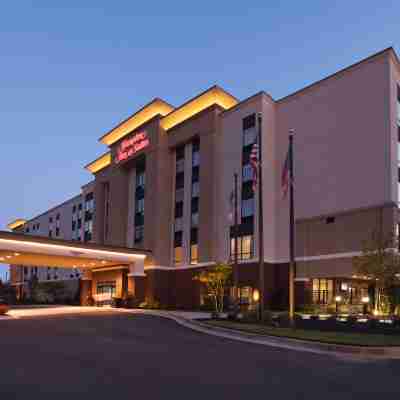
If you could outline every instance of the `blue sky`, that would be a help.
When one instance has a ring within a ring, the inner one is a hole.
[[[106,149],[96,140],[119,121],[156,96],[176,105],[217,83],[242,100],[262,89],[279,98],[344,67],[389,46],[400,50],[399,23],[400,3],[395,1],[378,2],[374,1],[251,1],[247,2],[219,1],[184,2],[180,1],[157,2],[123,1],[19,1],[2,2],[0,16],[0,146],[1,150],[0,169],[2,187],[0,199],[0,230],[15,217],[31,217],[78,193],[80,186],[92,178],[82,167]],[[0,275],[6,270],[0,266]]]

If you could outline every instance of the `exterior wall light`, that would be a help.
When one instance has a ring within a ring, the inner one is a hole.
[[[362,303],[366,304],[369,303],[370,299],[369,296],[363,296],[362,299]]]
[[[258,303],[260,299],[260,293],[258,289],[254,289],[253,292],[253,301],[256,303]]]

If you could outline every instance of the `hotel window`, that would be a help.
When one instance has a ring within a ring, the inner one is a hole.
[[[198,182],[199,180],[199,166],[197,166],[192,168],[192,183]]]
[[[315,304],[330,304],[333,300],[333,280],[327,279],[312,279],[313,290],[312,295],[314,305]]]
[[[185,161],[184,159],[180,159],[176,161],[176,172],[177,174],[183,172],[184,172],[184,165]]]
[[[196,227],[198,226],[199,218],[199,214],[197,213],[191,215],[191,225],[192,227]]]
[[[138,199],[135,204],[135,212],[138,213],[144,213],[144,198],[140,199]]]
[[[252,168],[250,164],[247,164],[243,166],[242,173],[242,182],[245,182],[252,181],[253,175],[253,173]]]
[[[109,182],[105,182],[103,187],[104,191],[104,238],[102,239],[106,240],[108,239],[109,231],[109,224],[110,204],[110,184]],[[80,227],[80,221],[78,218],[78,230]],[[81,203],[79,206],[81,207]],[[79,214],[78,217],[80,217]]]
[[[248,198],[250,199],[243,200],[242,203],[242,209],[241,214],[243,219],[244,218],[249,217],[254,215],[254,198]]]
[[[182,189],[184,186],[184,172],[181,172],[176,175],[176,190]]]
[[[182,245],[183,239],[183,232],[181,231],[177,231],[174,235],[174,262],[175,264],[179,264],[183,262],[183,249]]]
[[[143,240],[144,236],[144,226],[142,225],[135,227],[135,243],[140,242]]]
[[[174,226],[175,232],[182,231],[183,229],[183,218],[177,218],[176,217]]]
[[[252,145],[256,142],[257,136],[257,134],[255,124],[255,115],[254,118],[254,125],[246,129],[244,129],[243,134],[243,145],[244,147]]]
[[[199,182],[193,182],[192,185],[192,198],[197,197],[199,197]]]
[[[199,210],[199,197],[195,197],[191,199],[191,214],[198,214]]]
[[[191,244],[190,251],[190,264],[197,264],[198,262],[198,245],[197,243],[195,244]]]
[[[190,238],[190,263],[193,264],[197,264],[198,262],[198,230],[197,228],[193,228],[191,229]]]
[[[184,198],[184,189],[180,189],[175,192],[175,202],[183,202]]]
[[[238,259],[240,260],[244,260],[253,258],[254,253],[253,246],[254,248],[253,240],[253,236],[251,235],[244,235],[246,236],[242,236],[238,237]],[[235,242],[234,238],[231,238],[230,249],[230,255],[231,259],[234,259],[235,249]]]
[[[144,187],[145,185],[145,171],[143,170],[138,170],[136,176],[136,187]]]
[[[179,219],[183,217],[183,201],[180,201],[175,203],[175,219]]]
[[[134,242],[139,243],[143,241],[144,237],[144,231],[145,209],[145,191],[146,173],[145,169],[146,165],[146,160],[144,157],[137,161],[136,165],[135,186],[135,212],[134,223],[135,229]]]
[[[174,263],[177,264],[181,264],[183,261],[183,250],[182,246],[178,247],[175,247],[174,250]]]

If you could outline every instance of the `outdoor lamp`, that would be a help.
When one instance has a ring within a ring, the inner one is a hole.
[[[260,293],[258,289],[254,289],[253,292],[253,300],[256,304],[259,301],[260,297]]]
[[[370,300],[369,296],[363,296],[361,300],[362,300],[363,306],[363,314],[367,314],[367,310],[368,304],[370,301]]]
[[[342,298],[340,295],[336,295],[338,296],[335,296],[335,301],[336,315],[338,312],[338,304],[341,302]]]

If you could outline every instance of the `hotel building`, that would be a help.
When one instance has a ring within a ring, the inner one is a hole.
[[[295,129],[294,146],[296,242],[296,304],[331,304],[337,294],[349,294],[351,303],[357,305],[371,283],[357,274],[352,265],[352,257],[361,253],[362,243],[381,221],[386,232],[394,232],[398,225],[400,109],[400,64],[394,49],[390,48],[276,101],[267,93],[261,92],[241,101],[220,87],[214,86],[176,107],[161,99],[156,98],[102,136],[99,141],[106,147],[105,153],[85,167],[94,177],[92,185],[95,204],[91,240],[98,245],[122,246],[147,252],[143,274],[132,275],[126,266],[116,266],[86,273],[82,281],[83,298],[107,292],[119,297],[130,293],[142,300],[156,301],[168,307],[197,308],[204,300],[203,288],[192,278],[202,268],[212,267],[217,261],[230,262],[233,255],[231,210],[230,199],[234,183],[234,172],[239,174],[239,283],[242,298],[251,298],[251,291],[258,287],[258,224],[263,223],[264,233],[265,302],[267,307],[280,308],[287,306],[289,243],[289,203],[281,197],[280,177],[287,150],[289,129]],[[249,156],[260,127],[262,133],[263,221],[259,221],[257,199],[252,190]],[[258,126],[259,114],[263,125]]]

